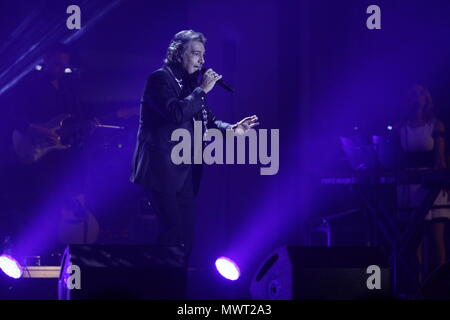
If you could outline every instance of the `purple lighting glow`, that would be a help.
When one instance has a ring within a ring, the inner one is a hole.
[[[239,268],[236,263],[232,260],[226,257],[220,257],[216,260],[215,265],[219,273],[225,278],[229,280],[235,281],[235,280],[239,279],[240,275],[240,271]]]
[[[7,275],[12,278],[17,279],[21,278],[23,273],[22,268],[18,262],[15,259],[8,255],[1,255],[0,258],[0,269]]]

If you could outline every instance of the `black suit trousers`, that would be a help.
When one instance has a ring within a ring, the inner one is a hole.
[[[192,176],[192,169],[182,187],[177,193],[168,193],[147,189],[147,194],[150,204],[156,215],[158,220],[158,235],[157,239],[159,245],[176,245],[183,246],[187,258],[190,254],[194,240],[194,232],[195,224],[194,220],[195,200],[194,186]]]

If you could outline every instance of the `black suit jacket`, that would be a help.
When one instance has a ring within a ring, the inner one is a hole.
[[[203,107],[208,113],[208,127],[215,127],[221,129],[227,129],[232,126],[228,123],[218,120],[206,105],[206,95],[202,89],[198,87],[197,74],[189,75],[178,65],[165,65],[149,76],[141,103],[140,121],[130,180],[145,187],[156,191],[168,193],[175,193],[180,190],[192,169],[194,193],[198,191],[201,172],[201,166],[186,164],[174,165],[171,160],[171,150],[179,142],[171,140],[172,132],[180,127],[189,131],[193,138],[194,126],[194,119],[201,121]]]

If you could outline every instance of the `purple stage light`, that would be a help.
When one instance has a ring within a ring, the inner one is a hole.
[[[17,279],[21,278],[23,273],[22,268],[18,262],[12,257],[8,255],[1,255],[0,258],[0,269],[7,275],[12,278]]]
[[[232,260],[226,257],[221,256],[223,257],[220,257],[216,260],[215,265],[219,273],[225,278],[229,280],[235,281],[235,280],[239,279],[240,275],[240,271],[238,265]]]

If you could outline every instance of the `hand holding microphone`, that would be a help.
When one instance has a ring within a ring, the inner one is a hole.
[[[203,78],[200,87],[207,93],[212,90],[216,82],[222,78],[222,75],[219,75],[211,69],[203,69],[202,68]],[[204,73],[203,72],[205,70],[206,70]]]
[[[209,69],[203,68],[202,67],[201,72],[203,76],[202,84],[200,86],[207,94],[213,88],[216,83],[218,84],[225,89],[230,92],[234,92],[234,90],[228,85],[224,83],[222,79],[222,75],[217,74],[215,71],[210,68]]]

